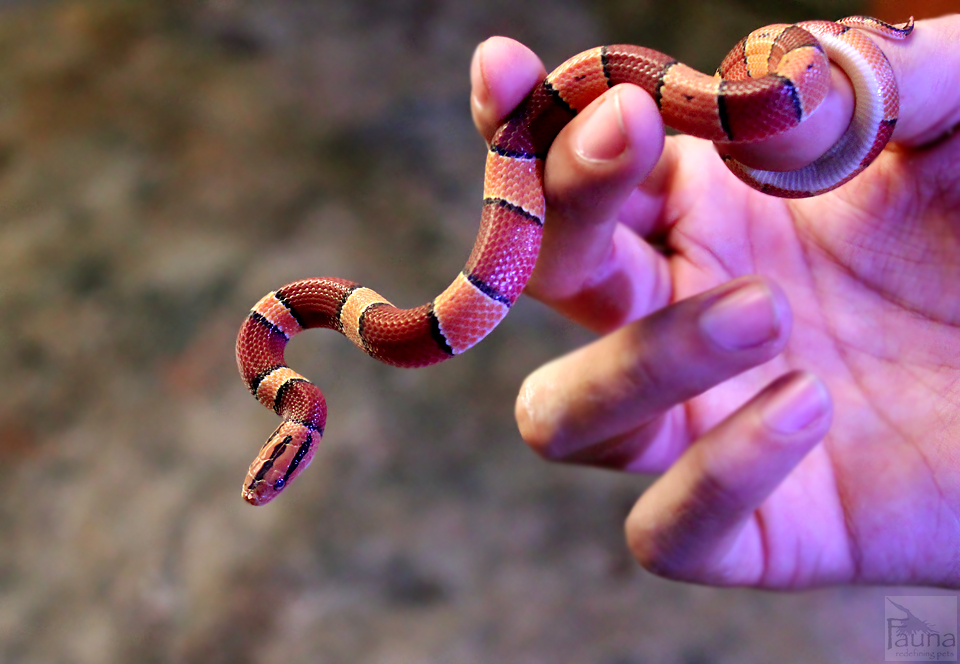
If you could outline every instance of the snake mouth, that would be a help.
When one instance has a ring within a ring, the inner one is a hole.
[[[259,494],[255,489],[245,486],[242,491],[242,497],[248,504],[255,506],[261,506],[266,504],[272,500],[272,496],[268,497]]]

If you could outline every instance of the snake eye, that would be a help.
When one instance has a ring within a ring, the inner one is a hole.
[[[278,491],[282,489],[284,487],[285,483],[285,479],[281,477],[275,483],[273,488]]]

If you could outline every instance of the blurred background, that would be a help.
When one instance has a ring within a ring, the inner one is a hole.
[[[857,1],[539,0],[341,0],[97,1],[0,3],[0,464],[4,492],[0,510],[0,663],[263,662],[701,664],[711,662],[871,662],[883,659],[883,589],[844,588],[789,594],[713,589],[659,580],[637,567],[623,543],[622,521],[649,479],[545,464],[522,444],[513,422],[513,402],[522,377],[544,362],[589,340],[590,336],[526,298],[487,341],[458,360],[418,371],[391,369],[366,358],[336,333],[304,333],[289,346],[288,361],[327,392],[330,415],[325,440],[310,470],[273,505],[252,509],[238,495],[248,464],[277,422],[240,384],[233,355],[234,334],[249,308],[267,291],[300,277],[330,275],[360,280],[404,307],[425,303],[448,284],[468,256],[479,218],[484,146],[470,124],[467,66],[476,43],[496,33],[528,43],[551,68],[580,50],[603,43],[630,42],[657,47],[709,72],[748,31],[768,23],[872,11],[895,21],[925,11],[901,2],[868,7]],[[958,9],[953,0],[927,12]]]

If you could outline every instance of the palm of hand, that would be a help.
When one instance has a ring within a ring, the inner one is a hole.
[[[783,287],[790,300],[795,321],[790,341],[781,356],[684,404],[689,440],[697,438],[775,377],[791,369],[806,369],[819,375],[830,389],[835,405],[831,431],[758,509],[728,554],[736,568],[725,581],[784,587],[840,582],[941,582],[957,573],[958,558],[952,546],[960,535],[959,516],[951,506],[960,504],[960,483],[950,469],[960,461],[960,385],[960,303],[948,296],[960,279],[960,176],[949,166],[960,158],[960,141],[956,136],[920,152],[888,150],[869,171],[842,189],[814,199],[781,202],[732,184],[730,176],[716,159],[700,153],[711,148],[698,141],[679,139],[680,157],[663,208],[669,230],[666,239],[675,302],[743,274],[762,273]],[[942,577],[925,578],[923,570],[941,570]]]

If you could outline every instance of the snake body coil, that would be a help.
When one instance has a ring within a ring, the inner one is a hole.
[[[546,77],[494,134],[487,156],[479,236],[464,267],[452,284],[432,301],[414,309],[398,309],[371,289],[336,277],[295,281],[261,298],[244,322],[237,338],[237,360],[242,379],[257,399],[284,419],[254,459],[243,487],[243,498],[256,506],[270,501],[299,475],[313,458],[326,421],[326,402],[317,387],[284,364],[284,349],[289,339],[307,327],[337,329],[373,358],[398,367],[418,367],[437,363],[467,350],[494,329],[520,295],[536,263],[544,223],[543,167],[548,148],[561,129],[581,110],[608,89],[620,83],[638,84],[654,97],[666,124],[688,134],[718,142],[744,142],[764,139],[795,127],[817,108],[829,89],[829,59],[837,63],[854,83],[856,111],[847,132],[829,151],[808,166],[792,172],[760,171],[725,157],[728,167],[743,181],[764,193],[792,198],[816,195],[839,186],[864,169],[884,148],[896,123],[900,100],[891,67],[878,47],[857,28],[865,28],[890,38],[904,38],[913,30],[912,22],[897,27],[867,17],[853,17],[837,22],[813,21],[790,25],[772,25],[753,32],[728,53],[715,77],[704,75],[655,50],[625,45],[597,47],[571,58]]]

